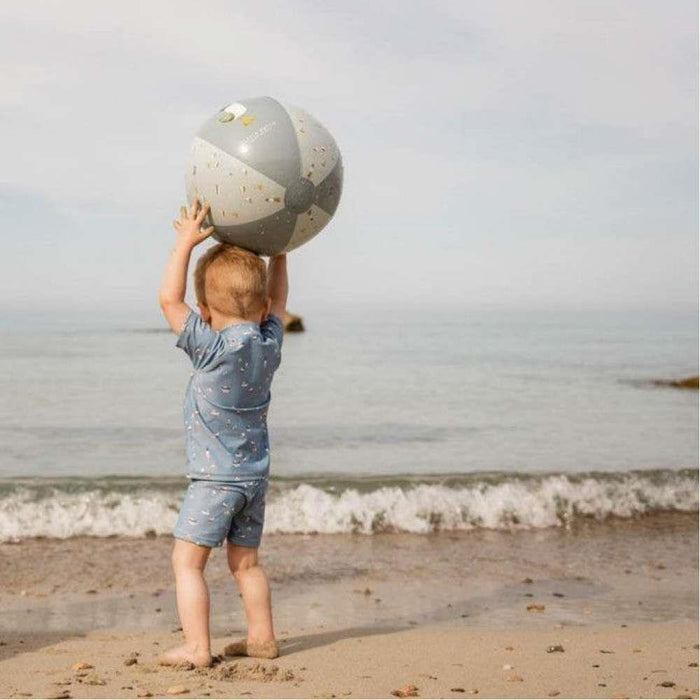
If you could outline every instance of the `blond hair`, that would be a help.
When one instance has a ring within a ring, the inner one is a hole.
[[[194,274],[196,295],[199,303],[224,315],[245,318],[255,315],[264,308],[267,295],[267,270],[264,261],[255,253],[233,245],[219,243],[206,251],[198,260]]]

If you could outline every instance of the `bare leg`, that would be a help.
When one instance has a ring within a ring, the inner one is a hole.
[[[270,588],[266,574],[258,562],[256,548],[234,545],[229,542],[227,551],[229,567],[238,584],[244,605],[248,628],[247,639],[228,645],[223,653],[230,655],[244,655],[268,658],[275,658],[278,654],[278,646],[275,640],[272,617]]]
[[[159,663],[166,665],[192,664],[196,666],[209,666],[211,662],[209,627],[209,596],[208,589],[203,573],[211,548],[176,539],[172,557],[172,563],[175,575],[178,611],[185,638],[185,645],[170,650],[159,656]]]

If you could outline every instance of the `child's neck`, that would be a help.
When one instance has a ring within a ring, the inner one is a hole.
[[[211,324],[212,329],[219,331],[230,326],[243,323],[261,323],[261,317],[250,318],[234,316],[226,316],[212,311]]]

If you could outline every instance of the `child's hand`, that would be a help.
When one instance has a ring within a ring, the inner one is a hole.
[[[200,208],[199,200],[195,199],[189,211],[183,205],[180,210],[180,219],[173,222],[173,225],[177,233],[178,240],[188,244],[193,247],[199,244],[211,235],[215,231],[212,225],[202,231],[201,227],[210,209],[209,203]]]

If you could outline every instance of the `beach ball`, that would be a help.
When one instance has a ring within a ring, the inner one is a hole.
[[[257,97],[229,104],[203,124],[193,141],[186,173],[186,191],[189,204],[196,198],[210,205],[209,224],[215,227],[213,235],[217,240],[243,247],[263,255],[272,255],[293,250],[317,235],[334,215],[341,195],[343,175],[341,155],[332,136],[320,122],[300,108],[283,104],[270,97]]]

